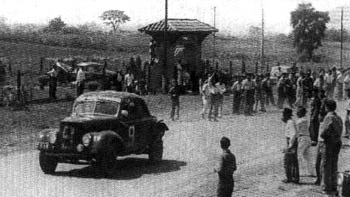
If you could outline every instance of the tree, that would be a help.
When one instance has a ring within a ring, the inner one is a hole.
[[[332,41],[340,42],[341,40],[341,31],[342,30],[333,28],[325,31],[326,38]],[[347,41],[349,37],[349,34],[347,30],[345,29],[343,29],[343,41]]]
[[[294,46],[298,53],[305,53],[309,61],[313,58],[313,51],[319,47],[322,46],[321,41],[325,36],[326,25],[330,19],[328,12],[323,12],[317,11],[313,8],[311,3],[306,4],[299,4],[297,9],[291,12],[291,24],[293,28],[294,42]]]
[[[65,26],[66,28],[66,25],[62,19],[60,18],[62,17],[57,17],[55,18],[50,20],[49,23],[48,27],[44,29],[47,31],[52,32],[61,32],[64,28]]]
[[[110,10],[103,12],[103,13],[100,17],[104,22],[107,26],[111,26],[113,30],[114,35],[119,29],[119,27],[120,25],[125,23],[126,21],[130,21],[130,17],[125,14],[124,15],[124,11],[114,10]]]

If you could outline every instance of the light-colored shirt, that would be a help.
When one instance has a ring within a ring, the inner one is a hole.
[[[77,73],[76,81],[79,83],[80,82],[84,81],[86,79],[85,76],[85,72],[80,68]]]
[[[296,133],[296,128],[294,120],[290,119],[291,120],[288,120],[285,126],[285,137],[288,138],[292,139],[293,137]]]
[[[223,94],[226,90],[225,84],[221,83],[217,82],[219,83],[216,83],[215,85],[218,90],[220,94]]]
[[[299,117],[296,121],[296,127],[297,135],[300,136],[309,136],[309,132],[308,127],[309,129],[309,122],[305,115],[304,117],[300,118]]]
[[[125,81],[127,86],[132,86],[134,79],[134,75],[131,73],[129,73],[125,75]]]
[[[52,69],[46,73],[51,77],[57,77],[57,71],[55,69]]]
[[[348,75],[350,74],[346,75],[344,79],[345,89],[350,89],[350,75]]]
[[[242,88],[242,83],[241,83],[237,81],[233,84],[232,89],[234,91],[240,91]]]
[[[252,81],[248,81],[248,79],[245,79],[242,83],[242,89],[246,90],[250,90],[253,89],[253,82]]]
[[[337,76],[336,81],[338,83],[343,83],[344,79],[344,78],[341,72],[337,72]]]
[[[208,83],[204,83],[202,87],[202,96],[207,97],[210,95],[209,87],[209,83],[207,82]]]
[[[332,75],[330,75],[327,73],[326,72],[324,79],[326,84],[332,84],[333,78],[332,80]]]

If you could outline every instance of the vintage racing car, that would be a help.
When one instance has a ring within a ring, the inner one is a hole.
[[[167,125],[161,120],[150,114],[147,105],[142,97],[132,93],[109,91],[100,91],[98,92],[89,92],[82,95],[77,98],[74,103],[71,115],[61,120],[59,128],[55,128],[45,129],[40,132],[37,147],[40,152],[39,159],[40,167],[44,173],[54,173],[58,163],[79,163],[86,162],[98,165],[102,172],[107,173],[116,163],[117,156],[124,156],[132,154],[148,154],[150,162],[161,162],[163,151],[163,143],[162,138],[164,134],[168,129]]]

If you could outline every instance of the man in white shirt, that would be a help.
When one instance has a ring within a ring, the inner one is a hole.
[[[77,97],[81,95],[82,93],[83,95],[85,83],[86,76],[85,78],[85,73],[80,66],[77,73],[76,81],[77,89]]]
[[[341,101],[343,98],[343,84],[344,78],[340,68],[338,68],[336,72],[336,94],[337,92],[336,96],[338,101]]]
[[[233,92],[233,109],[232,113],[235,114],[235,113],[238,114],[240,113],[240,107],[242,95],[242,80],[241,76],[239,76],[237,81],[233,84],[232,88],[231,88]]]
[[[207,116],[207,112],[209,108],[209,101],[210,97],[209,86],[208,78],[204,83],[202,87],[201,88],[200,92],[202,97],[203,107],[201,112],[200,113],[203,119]]]
[[[325,89],[324,87],[326,94],[326,95],[328,98],[332,98],[333,97],[332,92],[332,84],[333,80],[332,76],[332,72],[333,71],[329,70],[328,71],[325,75],[324,79],[325,85]]]
[[[124,80],[126,84],[126,91],[129,92],[133,92],[133,91],[134,75],[129,71],[131,70],[127,70],[127,74],[124,76],[125,80]]]
[[[345,77],[343,82],[344,84],[345,95],[349,95],[348,94],[350,91],[350,73],[347,73]],[[350,99],[349,97],[348,99]]]

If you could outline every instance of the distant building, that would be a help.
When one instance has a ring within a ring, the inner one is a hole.
[[[198,76],[204,69],[204,65],[202,62],[202,42],[208,35],[218,31],[217,29],[196,19],[168,19],[167,30],[167,56],[166,67],[164,67],[164,28],[165,24],[164,20],[154,23],[148,25],[139,29],[140,32],[148,34],[156,41],[156,48],[155,52],[158,63],[156,67],[151,71],[153,79],[150,85],[157,89],[162,88],[162,74],[165,73],[165,83],[168,83],[172,79],[177,77],[173,76],[178,72],[175,71],[177,62],[180,60],[182,65],[183,70],[186,70],[192,74]]]

